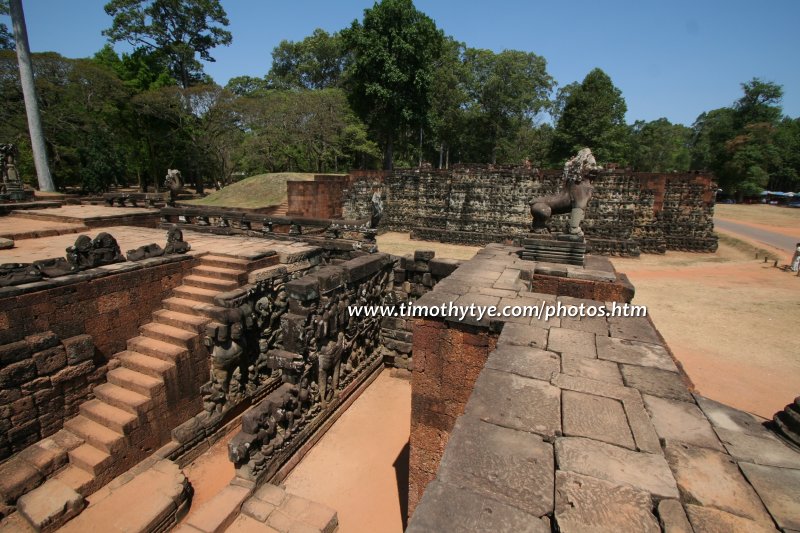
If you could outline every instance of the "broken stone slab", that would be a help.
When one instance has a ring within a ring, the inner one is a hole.
[[[560,369],[560,358],[555,353],[535,348],[517,346],[499,345],[497,349],[490,353],[484,367],[501,371],[513,373],[521,376],[549,381]]]
[[[561,533],[583,533],[589,531],[600,533],[613,533],[625,531],[633,531],[647,533],[660,533],[661,529],[651,511],[652,501],[649,494],[626,485],[621,485],[571,472],[557,471],[556,475],[555,506],[555,521]]]
[[[628,425],[626,415],[621,401],[610,398],[566,390],[562,390],[562,431],[565,436],[584,437],[629,448],[635,451],[635,443]]]
[[[7,504],[13,504],[19,497],[35,488],[42,483],[43,479],[42,475],[36,468],[25,461],[18,458],[12,458],[0,466],[0,500]]]
[[[695,532],[710,533],[774,533],[778,531],[769,525],[760,523],[728,512],[713,508],[690,504],[686,504],[686,508],[688,517]]]
[[[685,501],[690,501],[705,506],[709,506],[751,519],[768,526],[772,521],[756,493],[740,472],[736,462],[728,455],[707,448],[693,447],[685,444],[668,442],[665,447],[665,454],[676,481]]]
[[[622,364],[620,368],[626,385],[637,389],[644,394],[687,402],[693,402],[693,398],[680,374],[666,370],[645,366],[628,365]]]
[[[282,512],[293,521],[290,531],[311,531],[323,533],[332,533],[338,528],[338,516],[336,511],[320,503],[309,500],[293,494],[287,494],[287,497],[279,507],[277,512]]]
[[[681,503],[678,500],[667,499],[659,501],[658,508],[659,522],[662,528],[665,533],[694,533]]]
[[[630,451],[613,445],[581,437],[564,437],[556,440],[555,448],[557,461],[560,469],[605,480],[617,484],[627,485],[654,495],[660,498],[679,498],[679,492],[674,478],[664,457],[659,454],[654,454]]]
[[[698,405],[715,428],[720,428],[728,430],[742,432],[755,437],[768,438],[774,436],[771,432],[765,428],[763,424],[766,420],[757,416],[731,407],[706,398],[698,394],[693,394]]]
[[[674,372],[678,371],[674,362],[664,347],[654,344],[615,338],[597,336],[597,354],[598,358],[626,364],[658,368]]]
[[[800,470],[752,464],[743,462],[738,465],[750,483],[756,491],[779,527],[784,529],[800,530]]]
[[[42,485],[18,499],[17,506],[18,510],[36,530],[44,532],[53,531],[61,525],[80,513],[85,504],[84,498],[74,490],[57,479],[50,479]]]
[[[523,533],[551,533],[549,522],[538,518],[519,509],[476,493],[435,479],[428,485],[420,502],[417,506],[405,533],[439,533],[445,531],[511,531]]]
[[[642,395],[647,409],[650,413],[652,422],[659,436],[665,440],[683,442],[691,445],[708,448],[723,452],[725,450],[701,410],[693,403],[670,400],[654,396]]]
[[[469,416],[462,416],[456,422],[438,470],[438,477],[441,481],[473,491],[522,510],[536,517],[551,513],[553,509],[554,458],[552,445],[543,441],[539,436],[486,423]]]
[[[738,460],[767,466],[800,469],[800,452],[791,448],[780,439],[765,432],[763,437],[756,437],[744,432],[719,428],[715,428],[715,431],[730,455]]]
[[[203,504],[188,517],[187,524],[205,533],[216,533],[224,530],[235,518],[244,502],[250,494],[249,490],[243,487],[228,485],[210,500]]]
[[[578,356],[568,353],[563,353],[561,356],[562,373],[572,376],[589,379],[620,386],[623,386],[623,380],[616,362],[597,359],[591,359]]]
[[[579,356],[590,358],[597,358],[595,334],[589,332],[550,327],[547,350],[561,353],[568,353]]]
[[[507,344],[517,346],[528,346],[542,349],[546,349],[548,332],[547,329],[532,325],[522,324],[507,322],[504,326],[502,331],[497,341],[498,345]]]
[[[510,373],[484,368],[477,379],[475,386],[465,409],[465,413],[487,422],[501,426],[539,434],[550,438],[561,432],[560,390],[547,382],[523,377]]]

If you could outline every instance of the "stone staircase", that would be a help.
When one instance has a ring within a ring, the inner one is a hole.
[[[287,216],[288,208],[288,200],[284,200],[282,203],[272,207],[267,214],[269,216],[279,217],[283,217]]]
[[[249,272],[273,264],[279,260],[275,255],[253,260],[217,255],[205,255],[193,270],[163,303],[163,308],[153,313],[153,321],[140,327],[140,335],[128,340],[127,349],[111,358],[119,365],[107,372],[107,382],[94,388],[95,398],[80,405],[79,415],[66,422],[58,440],[72,443],[67,452],[68,463],[45,483],[20,498],[19,502],[27,500],[27,505],[18,506],[18,510],[25,516],[24,509],[37,501],[50,498],[55,484],[62,491],[64,485],[83,496],[89,495],[151,454],[170,439],[171,430],[203,409],[198,389],[209,378],[209,360],[207,350],[202,342],[205,325],[211,321],[210,315],[216,308],[213,303],[215,295],[237,288],[245,283]],[[40,526],[26,516],[34,527]]]

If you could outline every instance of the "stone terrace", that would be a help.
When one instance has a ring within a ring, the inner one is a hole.
[[[448,350],[426,351],[421,333],[460,326],[433,319],[420,320],[415,328],[410,502],[414,502],[414,480],[431,479],[406,530],[414,533],[457,530],[484,531],[584,532],[588,531],[743,532],[800,530],[800,453],[788,447],[763,425],[765,420],[695,395],[649,318],[564,318],[547,321],[514,318],[503,325],[486,320],[474,323],[472,333],[462,333],[465,343],[452,352],[469,352],[480,332],[503,327],[495,348],[488,344],[488,359],[476,369],[477,378],[462,413],[454,414],[452,431],[447,426],[448,408],[418,401],[426,383],[443,379],[444,388],[453,371]],[[521,263],[510,248],[491,244],[416,303],[434,305],[449,301],[497,305],[547,300],[554,302],[556,297],[528,292],[522,281],[510,286],[508,281],[533,263]],[[430,435],[438,435],[444,453],[439,464],[437,453],[420,447],[431,443]],[[473,361],[460,361],[463,381],[477,364]],[[563,304],[601,303],[558,296]]]

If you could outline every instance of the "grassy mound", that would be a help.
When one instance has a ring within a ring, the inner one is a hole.
[[[216,191],[201,199],[187,201],[182,203],[205,206],[256,209],[281,204],[287,200],[287,194],[286,181],[309,181],[313,180],[314,173],[269,173],[253,176],[227,186],[220,190]]]

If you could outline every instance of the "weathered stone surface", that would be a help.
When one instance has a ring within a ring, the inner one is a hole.
[[[284,489],[272,484],[267,483],[258,488],[252,497],[271,504],[278,507],[284,500],[286,496]]]
[[[68,364],[72,365],[94,358],[95,348],[91,335],[79,335],[64,340],[63,343],[66,350],[67,362]]]
[[[709,448],[721,451],[725,451],[708,421],[699,408],[692,403],[669,400],[647,395],[643,395],[644,402],[651,415],[651,419],[656,431],[661,438],[670,441],[678,441],[697,446]]]
[[[456,424],[438,470],[438,477],[441,481],[465,488],[520,509],[535,516],[542,516],[553,511],[554,462],[552,445],[543,441],[539,436],[486,423],[469,416],[461,416]]]
[[[587,317],[589,316],[581,318],[571,318],[567,317],[561,319],[561,327],[563,328],[589,332],[602,336],[608,336],[609,332],[609,327],[605,318]]]
[[[265,522],[269,516],[269,514],[277,507],[274,505],[255,498],[251,498],[244,503],[242,507],[242,513],[255,519],[261,522]]]
[[[739,471],[737,464],[727,455],[705,448],[693,447],[678,443],[667,443],[665,454],[685,501],[692,501],[704,506],[710,506],[752,519],[763,524],[770,524],[771,520],[755,492]]]
[[[561,370],[564,374],[603,382],[621,386],[624,384],[618,366],[615,362],[596,359],[591,359],[574,355],[569,353],[563,353],[561,356]]]
[[[599,358],[626,364],[651,367],[677,372],[677,367],[667,351],[663,347],[658,345],[622,339],[607,337],[597,337],[597,354]]]
[[[746,412],[735,409],[704,397],[698,394],[694,394],[697,403],[708,419],[715,428],[721,428],[734,431],[740,431],[753,436],[765,438],[773,435],[762,425],[766,420]]]
[[[561,533],[607,532],[614,533],[625,531],[651,533],[657,533],[661,531],[655,517],[651,514],[652,503],[650,495],[629,486],[620,485],[570,472],[557,471],[556,476],[556,495],[555,520]]]
[[[557,461],[560,469],[606,480],[616,484],[625,484],[650,493],[661,498],[679,498],[676,483],[664,457],[660,455],[630,451],[608,444],[584,438],[572,437],[558,438],[555,447]]]
[[[23,514],[38,531],[50,531],[77,515],[84,507],[84,498],[74,490],[57,479],[51,479],[39,487],[21,497],[17,503],[18,511]]]
[[[626,385],[637,389],[644,394],[688,402],[693,402],[693,398],[689,392],[687,386],[681,378],[680,374],[673,372],[645,366],[626,365],[622,364],[620,368]]]
[[[549,381],[553,375],[558,373],[560,369],[560,358],[555,353],[539,349],[519,346],[500,345],[489,356],[484,367],[512,373],[527,377]]]
[[[205,503],[188,517],[187,524],[201,531],[209,533],[215,533],[222,530],[233,521],[241,506],[244,501],[249,495],[249,490],[243,487],[229,485],[210,500]]]
[[[595,334],[589,332],[556,328],[549,329],[548,344],[548,350],[560,353],[569,353],[578,356],[590,358],[597,358],[597,353],[595,343]]]
[[[4,238],[0,238],[0,250],[9,249],[13,248],[14,246],[14,242],[12,239]]]
[[[548,330],[534,325],[520,324],[509,322],[504,325],[502,333],[498,338],[498,345],[507,344],[521,346],[527,346],[545,349],[547,344]]]
[[[507,531],[537,533],[550,533],[551,529],[545,522],[516,508],[464,489],[436,480],[428,485],[423,497],[416,509],[406,530],[407,533],[439,533],[445,531]]]
[[[67,362],[66,352],[63,346],[58,346],[56,347],[41,351],[33,354],[33,359],[36,364],[38,376],[43,376],[51,374],[58,371],[66,366]]]
[[[681,504],[678,500],[666,499],[660,501],[658,505],[658,512],[660,524],[664,533],[693,533],[693,530],[689,522],[685,512]]]
[[[775,533],[777,530],[773,527],[717,509],[690,504],[687,504],[686,508],[689,519],[696,533]]]
[[[782,440],[772,435],[764,428],[764,437],[756,437],[741,431],[734,431],[716,427],[715,431],[730,455],[741,461],[745,461],[762,465],[789,468],[800,469],[800,453],[786,445]]]
[[[800,470],[759,465],[748,463],[738,463],[741,469],[748,480],[758,494],[777,524],[783,529],[789,529],[800,530]]]
[[[517,375],[484,368],[477,380],[472,394],[464,412],[484,421],[502,426],[531,432],[547,436],[553,436],[561,430],[560,417],[560,390],[547,382],[521,377]]]
[[[17,454],[19,458],[24,460],[32,465],[44,475],[47,476],[67,462],[67,455],[66,450],[57,445],[53,439],[45,439],[31,446]]]
[[[17,459],[11,459],[0,466],[0,501],[11,504],[23,494],[30,491],[41,483],[42,477],[36,468],[24,461]]]
[[[662,345],[662,341],[657,331],[646,317],[616,317],[614,318],[609,318],[610,332],[611,337]]]
[[[562,428],[564,436],[572,436],[585,437],[629,448],[635,450],[635,444],[628,425],[624,409],[621,401],[594,395],[565,390],[562,394]]]
[[[317,531],[323,533],[332,533],[338,527],[338,519],[336,511],[324,505],[293,494],[288,494],[286,498],[278,510],[284,513],[294,522],[289,529],[289,533],[305,531]],[[303,525],[307,527],[297,527]]]

